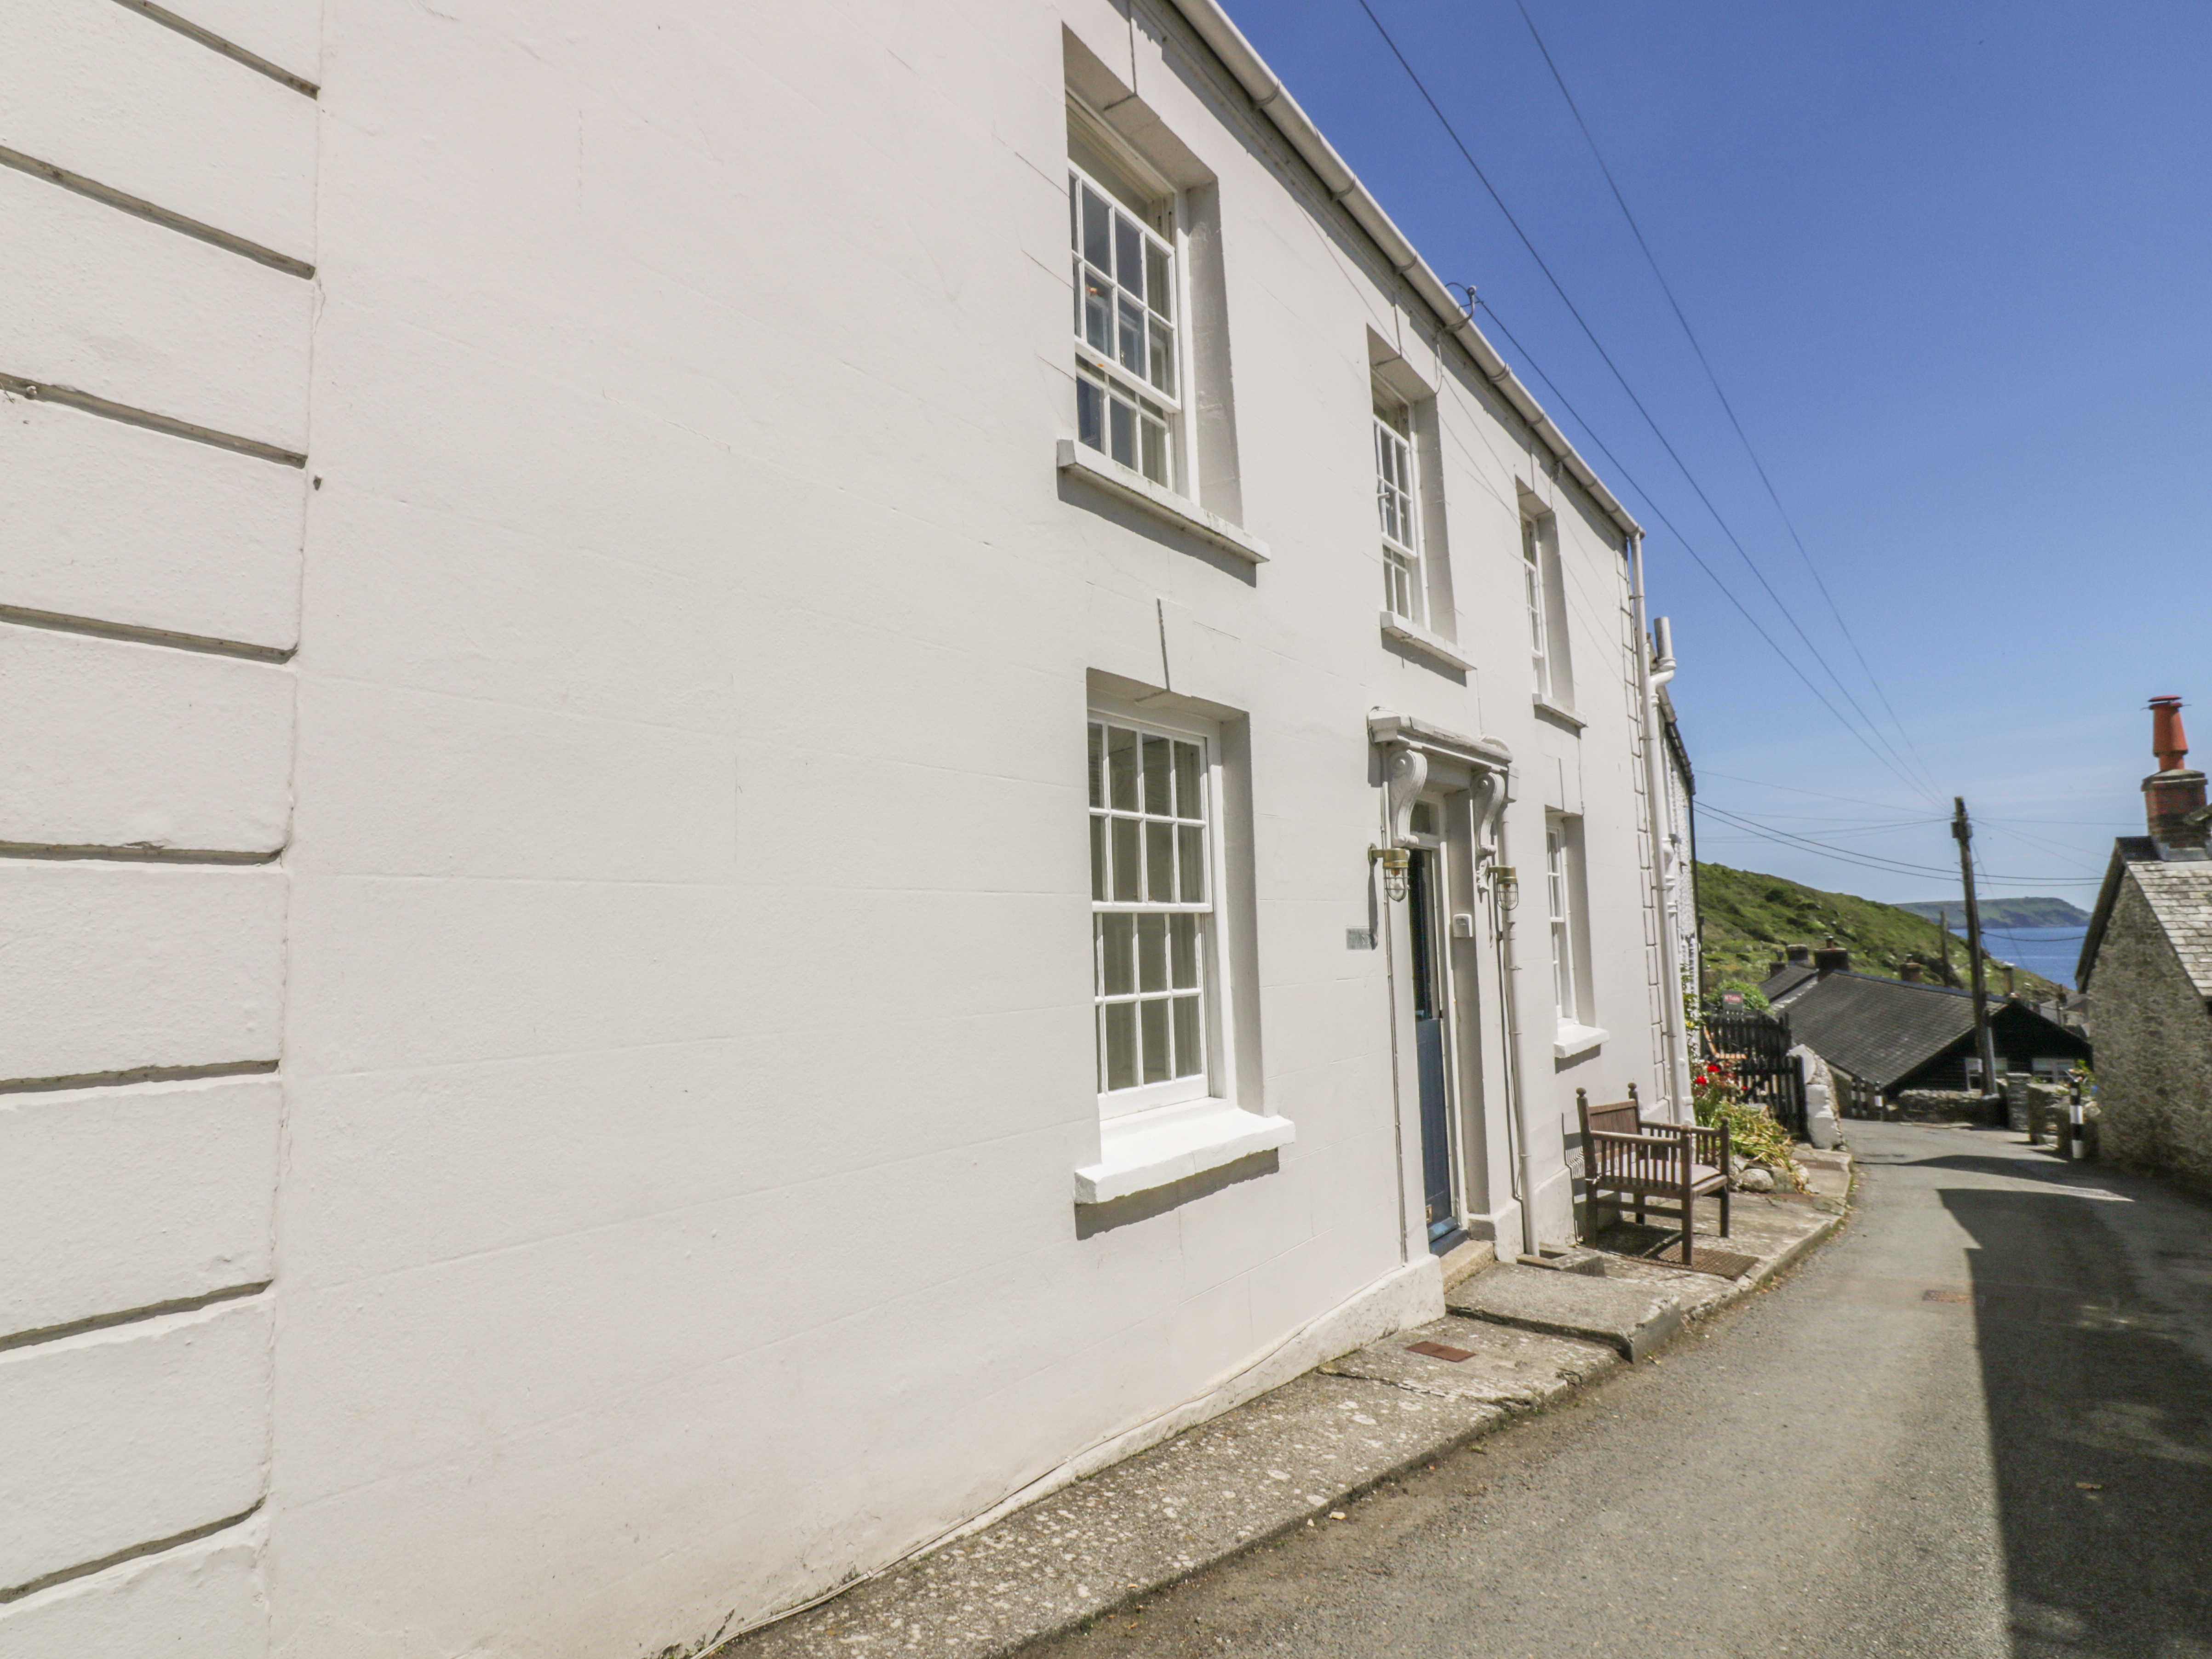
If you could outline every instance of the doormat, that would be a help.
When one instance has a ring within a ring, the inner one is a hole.
[[[1710,1247],[1701,1242],[1693,1243],[1693,1259],[1686,1264],[1680,1258],[1680,1235],[1679,1230],[1643,1226],[1624,1222],[1607,1230],[1597,1242],[1601,1249],[1655,1267],[1704,1273],[1730,1279],[1737,1279],[1757,1265],[1758,1257]]]
[[[1725,1250],[1694,1245],[1692,1260],[1686,1264],[1680,1259],[1678,1237],[1662,1249],[1640,1254],[1635,1259],[1651,1266],[1680,1271],[1687,1270],[1735,1279],[1758,1266],[1757,1257]]]

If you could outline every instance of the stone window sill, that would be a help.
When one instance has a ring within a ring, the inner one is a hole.
[[[1554,1045],[1554,1058],[1561,1060],[1574,1058],[1595,1050],[1607,1039],[1609,1033],[1603,1029],[1583,1025],[1572,1021],[1562,1020],[1559,1023]]]
[[[1380,613],[1380,625],[1382,635],[1402,644],[1415,652],[1453,669],[1470,672],[1476,665],[1460,653],[1453,643],[1386,610]]]
[[[1587,722],[1571,711],[1548,701],[1539,693],[1532,696],[1533,706],[1536,711],[1569,726],[1578,732],[1585,727]]]
[[[1068,438],[1057,441],[1056,467],[1061,471],[1077,473],[1100,488],[1144,509],[1230,554],[1258,565],[1270,561],[1267,545],[1236,526],[1103,454]]]
[[[1075,1200],[1079,1204],[1103,1203],[1173,1182],[1292,1142],[1296,1130],[1289,1119],[1247,1112],[1218,1098],[1133,1114],[1102,1123],[1101,1162],[1074,1170]]]

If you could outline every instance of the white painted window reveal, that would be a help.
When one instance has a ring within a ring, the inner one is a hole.
[[[1567,832],[1563,823],[1554,819],[1547,827],[1547,883],[1557,1018],[1562,1027],[1580,1023],[1580,1012],[1577,993],[1577,966],[1574,957],[1574,902]]]
[[[1195,734],[1152,729],[1115,717],[1099,717],[1089,726],[1089,791],[1097,1089],[1104,1116],[1203,1098],[1210,1093],[1208,996],[1214,945],[1209,767],[1206,741]]]
[[[1591,1050],[1607,1039],[1608,1032],[1592,1023],[1594,1014],[1587,890],[1581,855],[1580,819],[1572,817],[1547,815],[1546,831],[1546,887],[1552,949],[1557,1024],[1553,1050],[1556,1058],[1568,1059]]]
[[[1547,702],[1553,701],[1550,640],[1547,616],[1547,584],[1540,528],[1534,520],[1525,517],[1521,521],[1524,582],[1531,640],[1532,659],[1536,697]]]
[[[1114,194],[1070,164],[1070,197],[1077,376],[1077,428],[1079,441],[1166,488],[1176,489],[1176,458],[1181,416],[1179,346],[1175,321],[1176,267],[1174,246],[1116,203]]]
[[[1375,391],[1373,432],[1376,478],[1376,501],[1385,584],[1384,608],[1395,616],[1418,625],[1421,623],[1423,587],[1416,507],[1415,465],[1410,407],[1377,386]]]

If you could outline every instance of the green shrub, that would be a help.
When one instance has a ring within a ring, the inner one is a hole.
[[[1724,1126],[1729,1129],[1731,1149],[1739,1162],[1760,1164],[1795,1190],[1805,1190],[1804,1174],[1792,1156],[1792,1141],[1787,1130],[1760,1103],[1745,1099],[1733,1064],[1728,1058],[1716,1056],[1701,1062],[1692,1073],[1692,1105],[1696,1121],[1704,1127]]]

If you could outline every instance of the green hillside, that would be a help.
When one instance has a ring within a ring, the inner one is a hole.
[[[1766,975],[1770,964],[1790,943],[1819,947],[1829,934],[1850,951],[1853,969],[1895,978],[1908,956],[1927,963],[1931,981],[1939,977],[1940,943],[1936,924],[1896,906],[1811,888],[1784,878],[1700,861],[1695,869],[1705,964],[1711,983],[1735,977],[1756,983]],[[2057,988],[2039,975],[2018,969],[2014,987],[2024,996],[2046,1000],[2058,995]],[[1959,982],[1966,983],[1968,969],[1966,945],[1954,939],[1950,956]],[[2002,979],[1992,968],[1990,990],[2002,993]]]

